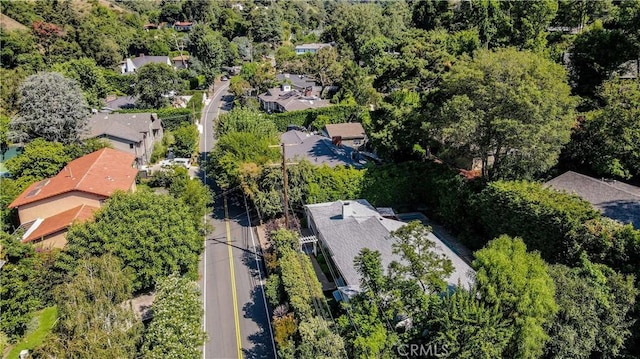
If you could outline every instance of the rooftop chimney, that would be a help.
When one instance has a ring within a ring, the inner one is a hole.
[[[350,202],[344,201],[346,202],[342,202],[342,218],[344,219],[349,216],[353,216],[353,212],[351,208]]]

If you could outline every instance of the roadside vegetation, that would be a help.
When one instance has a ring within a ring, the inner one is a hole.
[[[198,149],[197,120],[202,116],[204,95],[226,71],[235,107],[214,124],[218,142],[202,166],[222,190],[241,190],[269,227],[271,250],[264,254],[269,275],[265,288],[280,358],[393,358],[408,345],[446,346],[450,357],[517,358],[636,358],[640,352],[640,229],[608,219],[579,197],[546,188],[542,183],[568,170],[640,185],[640,85],[637,67],[640,50],[640,1],[626,1],[435,1],[338,2],[241,0],[237,1],[6,1],[0,1],[4,27],[0,31],[0,143],[3,155],[10,146],[23,146],[21,154],[3,163],[9,178],[0,178],[0,261],[0,345],[31,349],[33,357],[116,357],[132,358],[197,357],[203,339],[199,294],[194,282],[206,228],[201,219],[212,204],[212,192],[182,168],[169,168],[141,181],[137,193],[115,193],[91,221],[71,226],[66,250],[41,251],[21,242],[17,212],[6,207],[32,183],[54,175],[71,160],[109,145],[102,140],[84,140],[88,116],[111,95],[136,97],[136,107],[122,112],[157,112],[167,134],[150,155],[154,163],[172,151],[176,157],[192,157]],[[316,279],[310,258],[298,249],[299,219],[288,229],[276,225],[283,214],[283,183],[278,135],[292,124],[317,132],[328,123],[361,122],[369,137],[363,150],[376,153],[383,161],[361,169],[321,166],[299,159],[287,169],[290,209],[301,216],[305,204],[363,197],[375,206],[422,211],[474,250],[475,286],[448,292],[442,285],[450,266],[433,258],[426,237],[430,230],[415,223],[396,233],[404,261],[384,269],[379,253],[365,249],[353,261],[362,278],[361,292],[345,304],[335,304]],[[256,96],[279,85],[278,73],[313,76],[332,107],[272,114],[262,113]],[[142,54],[149,56],[190,56],[188,69],[149,63],[132,74],[121,74],[120,61]],[[156,290],[155,317],[144,325],[128,302],[134,295]],[[297,55],[294,46],[307,43],[331,43],[314,54]],[[184,109],[173,107],[175,94],[193,96]],[[177,21],[194,21],[191,31],[177,31],[170,25]],[[483,167],[468,171],[474,160]]]

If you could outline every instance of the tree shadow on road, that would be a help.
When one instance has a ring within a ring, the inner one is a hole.
[[[244,317],[253,320],[261,329],[260,331],[249,336],[248,338],[254,346],[250,349],[243,349],[243,354],[244,358],[251,359],[274,358],[274,348],[268,321],[265,306],[265,302],[263,296],[263,286],[257,284],[253,289],[251,295],[252,300],[243,306]]]

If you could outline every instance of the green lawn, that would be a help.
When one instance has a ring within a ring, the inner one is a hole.
[[[39,325],[37,329],[26,334],[24,338],[14,346],[6,357],[9,359],[18,359],[20,351],[25,349],[32,350],[42,343],[47,334],[49,334],[57,318],[57,308],[53,306],[39,311],[35,316],[38,320]]]

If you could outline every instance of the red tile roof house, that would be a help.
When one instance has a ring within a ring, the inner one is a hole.
[[[92,218],[95,211],[117,190],[128,191],[132,192],[136,190],[136,177],[137,171],[133,166],[135,155],[108,148],[104,148],[70,162],[54,177],[32,184],[9,205],[10,208],[17,208],[21,225],[25,230],[22,239],[23,243],[31,242],[42,248],[63,248],[66,244],[66,233],[70,225],[76,221],[82,221]]]

